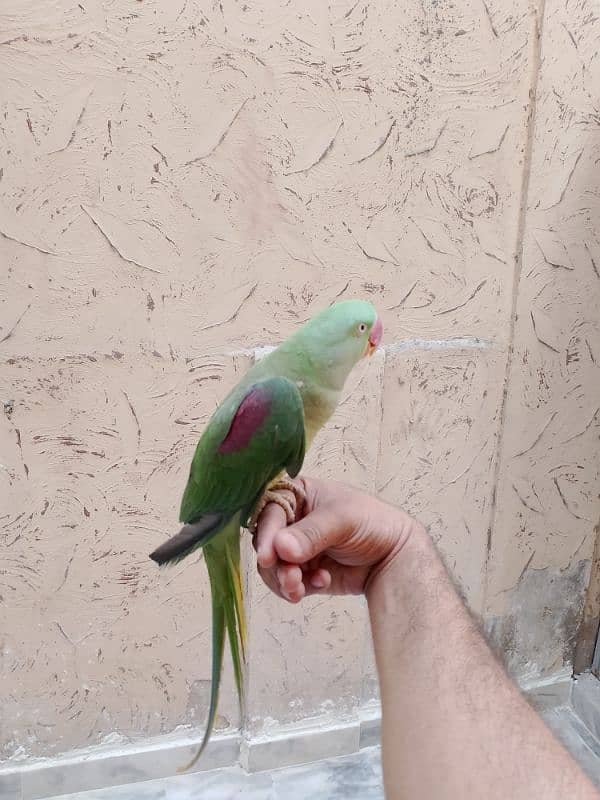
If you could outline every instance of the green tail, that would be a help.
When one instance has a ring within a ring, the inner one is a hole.
[[[240,567],[240,519],[238,514],[203,547],[210,580],[212,603],[212,653],[211,690],[209,710],[205,733],[199,749],[189,764],[179,770],[181,772],[188,770],[195,764],[203,752],[210,738],[216,717],[224,649],[225,629],[228,634],[239,701],[241,711],[243,703],[243,664],[245,660],[246,644],[246,628]]]

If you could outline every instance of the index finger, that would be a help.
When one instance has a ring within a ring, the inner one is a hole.
[[[267,569],[277,564],[278,558],[274,545],[274,540],[277,533],[286,527],[287,523],[286,515],[284,509],[276,503],[271,502],[265,507],[260,516],[258,522],[257,531],[254,538],[254,545],[257,552],[257,560],[260,567]]]

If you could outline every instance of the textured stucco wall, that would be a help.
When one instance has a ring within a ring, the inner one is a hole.
[[[172,529],[197,434],[223,394],[252,360],[254,347],[276,343],[304,319],[336,297],[366,296],[378,306],[386,328],[386,350],[352,375],[346,400],[309,455],[307,469],[351,481],[403,505],[426,521],[470,601],[508,651],[514,670],[538,676],[568,666],[592,549],[598,487],[600,238],[597,20],[589,3],[547,2],[544,12],[525,0],[464,3],[274,3],[57,0],[50,9],[32,0],[3,0],[0,14],[0,397],[6,404],[0,427],[0,749],[1,757],[51,755],[116,737],[141,738],[204,722],[208,693],[210,631],[206,575],[198,558],[160,575],[146,555]],[[355,598],[314,599],[294,608],[277,603],[255,578],[250,548],[246,553],[250,634],[246,730],[251,737],[309,717],[351,717],[378,695],[363,605]],[[222,693],[219,728],[238,725],[230,672]]]
[[[600,457],[600,103],[600,20],[595,3],[547,0],[543,18],[530,163],[523,203],[523,237],[514,314],[506,396],[502,412],[502,435],[493,526],[488,555],[486,610],[489,625],[515,669],[526,674],[550,673],[570,663],[594,548],[595,528],[599,521]]]

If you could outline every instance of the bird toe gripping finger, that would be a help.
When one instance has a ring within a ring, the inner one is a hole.
[[[248,528],[253,535],[257,531],[258,520],[263,511],[268,504],[272,502],[280,506],[284,511],[286,515],[287,524],[292,524],[295,520],[295,512],[291,502],[275,491],[267,490],[260,499],[257,506],[248,523]]]
[[[295,484],[290,480],[282,479],[273,483],[262,496],[248,524],[248,528],[251,533],[255,533],[257,528],[258,520],[262,512],[267,505],[272,502],[280,506],[284,511],[286,515],[286,520],[288,525],[293,524],[296,520],[298,511],[300,510],[305,501],[306,497],[304,490]],[[289,499],[279,493],[283,490],[292,492],[293,498]]]
[[[293,495],[293,501],[290,501],[289,504],[293,512],[292,518],[288,520],[288,525],[296,521],[298,513],[302,508],[306,500],[306,494],[303,488],[289,479],[283,478],[274,483],[270,488],[271,491],[284,490],[291,492]]]

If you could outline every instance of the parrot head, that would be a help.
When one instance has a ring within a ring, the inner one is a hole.
[[[315,316],[298,331],[297,335],[304,351],[312,365],[322,376],[326,373],[335,387],[340,389],[352,368],[365,356],[372,355],[380,344],[383,334],[383,326],[374,307],[370,303],[360,300],[349,300],[333,304]]]

